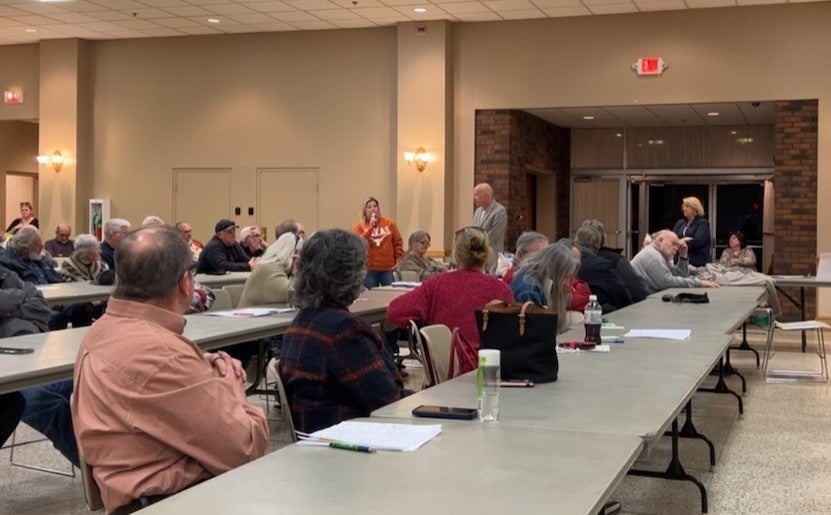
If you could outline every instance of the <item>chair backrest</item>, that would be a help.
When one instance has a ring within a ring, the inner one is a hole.
[[[225,285],[222,289],[228,292],[230,295],[233,309],[237,307],[243,291],[245,285]]]
[[[80,458],[80,470],[85,500],[88,511],[97,511],[103,509],[104,505],[101,497],[101,493],[98,485],[93,476],[92,467],[83,460],[83,458]]]
[[[451,340],[452,334],[449,328],[443,324],[436,324],[421,328],[420,331],[423,345],[426,351],[430,355],[434,368],[436,384],[444,382],[447,378],[450,365],[451,353]]]
[[[219,311],[233,309],[234,305],[233,305],[230,293],[226,290],[222,289],[211,289],[215,297],[213,302],[207,312],[215,311]]]
[[[275,381],[277,386],[280,405],[282,415],[288,427],[292,441],[295,442],[298,440],[295,432],[295,428],[286,392],[279,371],[279,360],[276,360],[275,367]]]
[[[419,328],[415,321],[410,320],[409,335],[410,351],[422,365],[424,370],[424,379],[422,388],[427,388],[437,384],[435,369],[435,365],[429,352],[423,342]]]

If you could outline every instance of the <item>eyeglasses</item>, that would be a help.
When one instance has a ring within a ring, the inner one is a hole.
[[[427,247],[430,247],[431,244],[430,241],[419,241],[417,242]]]
[[[562,349],[569,349],[592,350],[596,348],[596,344],[592,342],[578,341],[568,341],[564,342],[560,342],[557,346]]]

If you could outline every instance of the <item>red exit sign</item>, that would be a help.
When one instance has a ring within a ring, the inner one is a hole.
[[[635,72],[640,76],[660,76],[667,67],[668,69],[668,65],[664,59],[659,57],[644,57],[638,59],[632,67]]]

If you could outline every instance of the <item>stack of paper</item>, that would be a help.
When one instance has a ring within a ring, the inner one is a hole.
[[[399,281],[395,281],[390,284],[394,287],[403,288],[407,288],[411,289],[420,286],[421,283],[417,282]]]
[[[418,425],[344,421],[334,426],[312,433],[313,437],[340,442],[365,446],[375,450],[400,451],[412,452],[437,436],[441,431],[442,425]]]
[[[285,313],[290,313],[294,311],[294,308],[244,308],[246,309],[207,312],[206,315],[223,317],[240,318],[258,317],[275,315]]]
[[[691,330],[687,329],[632,329],[627,333],[623,337],[642,338],[669,339],[670,340],[687,340],[691,334]]]

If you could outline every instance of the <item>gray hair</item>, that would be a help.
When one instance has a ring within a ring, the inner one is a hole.
[[[106,221],[104,225],[104,234],[107,239],[112,237],[116,233],[120,231],[126,227],[128,231],[131,226],[130,222],[124,219],[117,218],[113,218]]]
[[[602,240],[601,233],[594,227],[586,225],[582,225],[577,231],[575,235],[575,240],[578,245],[587,249],[594,253],[596,253],[600,247]]]
[[[278,223],[275,227],[275,241],[280,238],[283,234],[288,233],[292,233],[297,234],[299,231],[299,225],[295,220],[291,219],[287,219]]]
[[[166,225],[165,221],[161,218],[155,215],[150,215],[145,217],[141,224],[141,228],[145,228],[162,226]]]
[[[243,241],[249,236],[251,232],[258,229],[257,226],[249,225],[251,226],[246,226],[242,228],[240,233],[240,237]]]
[[[285,233],[266,249],[263,255],[258,260],[258,265],[269,263],[277,263],[279,267],[286,271],[290,269],[292,262],[294,251],[302,248],[303,241],[298,235],[291,233]]]
[[[583,224],[581,225],[593,228],[600,234],[600,246],[603,246],[605,243],[605,227],[603,223],[598,220],[594,219],[588,219],[583,222]]]
[[[518,238],[516,242],[516,252],[517,262],[528,254],[528,250],[534,242],[544,241],[546,245],[549,243],[549,238],[541,233],[533,231],[524,231]]]
[[[542,287],[545,293],[549,309],[554,310],[558,316],[558,331],[562,332],[568,328],[567,312],[570,299],[566,295],[562,289],[565,281],[575,276],[580,263],[575,259],[569,246],[558,242],[550,245],[526,258],[520,266],[520,271],[526,274],[525,280],[531,278],[537,281]]]
[[[122,240],[115,252],[116,272],[115,286],[112,296],[118,298],[148,300],[166,297],[174,292],[182,275],[194,265],[191,251],[179,232],[169,226],[162,226],[136,230],[130,233]]]
[[[73,255],[77,257],[83,257],[85,258],[94,252],[99,248],[99,242],[92,234],[80,234],[75,238]]]
[[[408,239],[408,246],[411,250],[417,242],[421,241],[425,236],[428,240],[432,240],[430,234],[426,231],[421,230],[417,230],[410,235]]]
[[[315,232],[304,245],[297,263],[295,276],[292,285],[295,289],[294,304],[301,308],[318,308],[322,306],[345,307],[351,304],[359,295],[366,272],[366,244],[356,235],[339,228]]]
[[[21,228],[10,240],[8,244],[10,249],[18,251],[30,248],[36,238],[40,236],[40,230],[32,225],[28,225]]]

